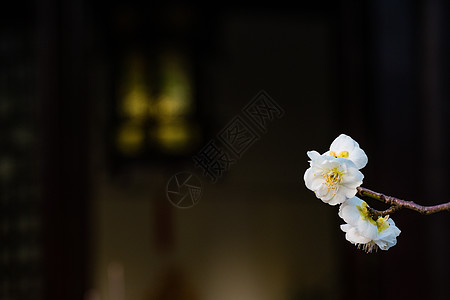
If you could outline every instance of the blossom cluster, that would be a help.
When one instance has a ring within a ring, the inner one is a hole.
[[[307,188],[314,192],[317,198],[328,204],[333,206],[340,205],[338,215],[347,223],[340,226],[341,230],[345,232],[345,236],[348,241],[367,252],[375,251],[379,248],[383,250],[386,250],[395,245],[397,236],[401,233],[394,222],[388,215],[383,217],[377,217],[373,216],[367,203],[356,196],[357,188],[362,184],[364,176],[360,170],[366,166],[368,158],[357,142],[345,134],[341,134],[331,144],[329,151],[321,154],[316,151],[308,151],[307,154],[310,159],[310,166],[306,171],[304,175],[304,180]]]

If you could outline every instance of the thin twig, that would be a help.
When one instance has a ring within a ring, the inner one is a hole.
[[[362,187],[357,187],[358,193],[362,197],[366,196],[378,200],[392,206],[386,211],[379,211],[373,210],[375,214],[384,215],[394,212],[402,208],[405,208],[413,210],[425,215],[443,211],[450,211],[450,202],[433,206],[424,206],[414,203],[416,202],[402,200],[394,197],[385,195]]]
[[[389,208],[383,211],[376,210],[370,207],[367,207],[367,208],[372,216],[373,217],[375,217],[375,221],[379,216],[383,217],[387,215],[390,215],[398,210],[399,210],[403,207],[400,206],[394,205]]]

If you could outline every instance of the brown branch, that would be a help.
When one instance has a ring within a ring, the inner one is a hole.
[[[383,211],[376,210],[370,207],[367,207],[372,217],[374,217],[374,221],[375,220],[380,216],[383,217],[387,215],[390,215],[398,210],[399,210],[403,207],[395,205],[394,205],[389,208]]]
[[[411,201],[407,201],[403,200],[376,192],[370,190],[362,187],[358,187],[357,190],[359,195],[363,197],[367,197],[378,200],[387,204],[391,205],[391,207],[384,211],[378,211],[372,209],[375,215],[386,215],[394,212],[400,209],[405,208],[413,210],[425,215],[443,211],[450,211],[450,202],[433,206],[423,206],[415,203]]]

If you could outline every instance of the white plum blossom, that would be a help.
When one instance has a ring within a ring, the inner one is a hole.
[[[345,237],[350,242],[367,252],[371,252],[378,249],[386,250],[395,245],[397,241],[396,239],[401,231],[396,226],[393,220],[387,216],[374,219],[370,213],[367,203],[357,197],[352,198],[347,200],[340,206],[339,215],[347,224],[341,225],[341,229],[346,233]]]
[[[344,158],[339,158],[328,155],[321,155],[316,151],[308,151],[307,154],[311,160],[310,161],[310,168],[307,169],[304,175],[304,180],[307,188],[315,192],[316,196],[324,202],[332,205],[341,204],[346,200],[356,195],[357,190],[356,188],[361,185],[364,176],[358,169],[352,161]]]
[[[347,223],[340,226],[341,230],[345,232],[346,239],[350,242],[368,253],[379,249],[386,250],[397,244],[397,238],[401,232],[395,224],[388,214],[384,217],[370,209],[366,202],[355,196],[358,188],[362,183],[364,177],[360,170],[367,165],[368,159],[364,151],[360,148],[359,144],[350,137],[344,134],[340,134],[332,143],[329,150],[321,155],[318,151],[308,151],[307,154],[310,159],[310,167],[304,172],[304,180],[307,188],[313,191],[317,197],[327,204],[334,205],[341,204],[339,210],[339,216]]]
[[[331,156],[345,158],[351,160],[355,164],[358,169],[361,169],[365,167],[368,161],[368,158],[364,151],[360,147],[358,143],[349,136],[345,135],[346,134],[341,134],[333,141],[330,147],[330,150],[323,154]]]

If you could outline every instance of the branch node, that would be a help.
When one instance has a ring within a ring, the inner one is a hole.
[[[387,196],[383,194],[372,191],[368,189],[362,187],[358,187],[357,190],[358,194],[363,197],[367,197],[378,200],[392,206],[386,210],[382,211],[378,211],[373,209],[369,210],[376,216],[384,216],[392,213],[400,209],[405,208],[416,211],[422,214],[426,215],[438,212],[445,211],[450,211],[450,202],[432,206],[424,206],[414,203],[416,202],[402,200],[391,196]]]

